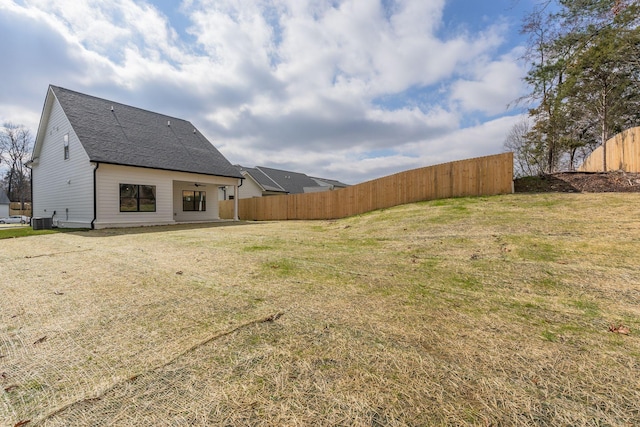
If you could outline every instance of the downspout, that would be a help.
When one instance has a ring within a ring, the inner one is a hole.
[[[31,207],[30,224],[28,225],[32,225],[31,218],[33,218],[34,207],[33,194],[33,170],[29,167],[31,169],[30,184],[30,195]]]
[[[95,229],[95,228],[94,224],[97,219],[97,199],[96,194],[97,196],[96,185],[96,173],[100,163],[96,161],[95,166],[93,173],[93,199],[94,217],[92,221],[91,222],[91,230]]]
[[[29,225],[31,226],[32,225],[32,221],[34,209],[33,196],[33,170],[32,168],[33,160],[30,160],[25,163],[25,166],[31,171],[30,178],[30,192],[31,210],[30,221]]]

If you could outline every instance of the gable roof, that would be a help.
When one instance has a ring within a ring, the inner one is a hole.
[[[286,193],[286,190],[262,171],[257,168],[247,168],[240,166],[242,172],[244,172],[247,174],[261,187],[263,191],[274,192],[279,192]]]
[[[104,163],[238,178],[242,178],[240,172],[188,121],[88,95],[51,85],[47,98],[52,94],[57,99],[84,149],[92,162]],[[46,111],[48,99],[45,103]]]
[[[261,166],[257,166],[254,168],[247,168],[239,166],[243,172],[245,172],[262,187],[264,191],[281,192],[292,194],[307,193],[310,189],[331,187],[334,188],[343,188],[349,186],[336,180],[332,180],[310,177],[303,173],[294,172]]]
[[[11,204],[10,200],[4,191],[0,191],[0,204],[7,205]]]
[[[293,194],[304,193],[304,187],[319,187],[318,183],[305,174],[259,166],[256,168],[268,176],[287,192]]]

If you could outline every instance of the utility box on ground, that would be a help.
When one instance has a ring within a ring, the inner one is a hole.
[[[33,230],[52,229],[52,218],[48,217],[38,217],[36,218],[32,218],[32,226]]]

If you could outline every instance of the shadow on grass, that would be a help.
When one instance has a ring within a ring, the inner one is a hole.
[[[205,229],[234,227],[239,226],[253,225],[267,222],[237,221],[218,221],[214,222],[190,223],[179,224],[135,227],[109,228],[94,230],[85,229],[69,231],[77,236],[101,238],[117,236],[156,233],[172,232],[177,231]]]
[[[0,230],[0,240],[4,239],[63,233],[86,237],[103,238],[116,236],[166,232],[203,229],[222,228],[255,224],[266,223],[267,222],[233,221],[222,221],[218,222],[192,223],[169,225],[117,228],[108,228],[96,230],[86,229],[57,228],[42,230],[34,230],[30,227],[18,227]]]

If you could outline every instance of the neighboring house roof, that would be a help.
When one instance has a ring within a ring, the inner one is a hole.
[[[327,185],[332,186],[335,188],[345,188],[349,186],[349,185],[336,180],[326,179],[325,178],[311,177],[314,180],[318,181],[320,185]]]
[[[295,194],[304,193],[304,187],[317,187],[318,183],[314,181],[308,176],[306,174],[264,167],[255,167],[268,176],[289,194]]]
[[[96,162],[139,167],[231,177],[242,178],[240,172],[188,121],[145,110],[54,86],[49,87],[59,102],[73,129],[92,162]]]
[[[280,192],[285,193],[287,192],[274,181],[264,173],[260,170],[256,168],[247,168],[237,165],[245,175],[246,174],[261,187],[262,191],[273,192]]]
[[[7,205],[11,204],[10,200],[4,191],[0,191],[0,204]]]
[[[242,171],[250,175],[253,180],[261,186],[264,191],[279,192],[283,192],[291,194],[298,194],[313,191],[314,188],[323,188],[329,187],[344,188],[348,185],[338,181],[319,178],[312,178],[303,173],[294,172],[261,166],[253,168],[247,168],[239,166]]]

